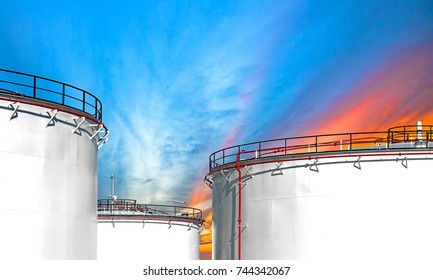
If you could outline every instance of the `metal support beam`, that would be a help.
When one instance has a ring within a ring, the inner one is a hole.
[[[284,174],[281,168],[283,164],[283,162],[277,162],[275,163],[276,167],[271,173],[271,176],[281,175],[285,175]]]
[[[319,172],[318,166],[317,163],[319,161],[317,158],[312,165],[311,165],[309,169],[310,171]]]
[[[99,132],[103,129],[103,125],[101,124],[100,124],[98,129],[96,131],[91,137],[90,139],[92,139],[97,135],[98,135]]]
[[[254,178],[254,175],[251,173],[249,172],[254,169],[253,168],[252,166],[248,169],[247,167],[249,166],[244,166],[246,173],[250,176],[252,177],[250,178]]]
[[[78,118],[81,120],[77,125],[72,132],[73,133],[75,133],[84,122],[86,119],[85,117]]]
[[[361,170],[361,165],[360,161],[361,157],[357,157],[359,158],[354,162],[353,166],[358,169]]]
[[[19,102],[15,102],[9,105],[13,110],[14,108],[14,110],[10,118],[10,120],[14,119],[14,118],[18,117],[18,115],[17,111],[20,105],[20,103]],[[13,106],[15,105],[16,107]]]
[[[47,113],[50,118],[47,124],[46,123],[46,127],[50,126],[51,125],[55,125],[55,120],[54,120],[58,112],[58,110],[56,109],[48,111],[47,112]],[[51,116],[50,112],[53,113]]]

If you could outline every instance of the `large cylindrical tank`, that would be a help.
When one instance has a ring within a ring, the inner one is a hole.
[[[236,146],[219,151],[211,156],[210,165],[211,171],[207,179],[212,188],[213,222],[213,259],[249,259],[322,259],[365,258],[369,259],[416,258],[430,257],[433,250],[433,227],[430,222],[433,217],[433,187],[430,174],[433,167],[432,126],[406,126],[383,132],[330,135],[281,139]]]
[[[98,259],[105,260],[199,260],[200,233],[203,226],[202,211],[195,208],[167,205],[141,204],[137,204],[135,200],[123,199],[114,200],[110,199],[102,199],[98,201]]]
[[[5,259],[96,259],[96,238],[97,224],[96,217],[98,144],[102,144],[99,132],[108,132],[102,124],[99,100],[86,92],[65,84],[39,77],[15,72],[0,70],[0,154],[1,222],[0,227],[2,234],[0,255]],[[67,103],[73,94],[79,94],[73,102]],[[82,103],[78,108],[74,105]]]

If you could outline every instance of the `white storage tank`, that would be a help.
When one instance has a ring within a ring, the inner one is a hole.
[[[433,156],[432,127],[419,124],[412,126],[395,127],[383,132],[348,133],[289,138],[252,143],[223,149],[210,156],[210,172],[205,179],[212,189],[213,221],[213,259],[219,259],[356,259],[430,258],[433,251],[433,226],[430,222],[433,217],[433,185],[431,181],[431,171],[433,167]]]
[[[102,123],[102,109],[100,101],[90,93],[70,85],[32,75],[0,69],[0,174],[1,179],[0,192],[3,198],[1,205],[1,225],[2,237],[0,255],[3,259],[96,259],[96,233],[97,165],[98,147],[105,142],[108,131]]]
[[[136,200],[115,198],[113,199],[102,199],[98,200],[98,259],[105,260],[199,260],[200,233],[204,225],[204,221],[202,218],[202,211],[198,209],[189,207],[169,205],[141,204],[137,204]]]

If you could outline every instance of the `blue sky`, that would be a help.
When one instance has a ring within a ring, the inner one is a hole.
[[[187,201],[207,172],[209,154],[225,146],[277,137],[286,137],[309,132],[308,126],[336,116],[364,97],[371,99],[373,95],[364,95],[380,85],[373,77],[385,77],[390,84],[405,81],[399,88],[411,89],[395,92],[410,101],[420,92],[409,87],[414,83],[424,89],[425,96],[432,96],[433,58],[433,2],[427,1],[145,1],[55,1],[2,1],[0,12],[0,67],[55,79],[80,87],[96,95],[103,103],[103,120],[110,131],[109,141],[99,152],[99,197],[106,198],[110,191],[110,175],[115,173],[117,193],[122,197],[135,198],[142,202],[171,203],[173,199]],[[413,104],[425,115],[433,102],[430,98]],[[375,98],[383,97],[379,104],[395,98],[392,94],[378,94]],[[423,73],[423,79],[409,79],[411,73]],[[402,117],[397,115],[389,121],[394,122]]]

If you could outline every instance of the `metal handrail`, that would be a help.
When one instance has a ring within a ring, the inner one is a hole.
[[[196,208],[184,206],[165,205],[159,204],[137,204],[136,200],[128,199],[98,199],[98,214],[121,215],[128,215],[137,214],[147,216],[159,216],[175,218],[180,218],[202,220],[202,210]]]
[[[314,154],[324,152],[357,151],[365,150],[392,149],[406,149],[433,148],[433,125],[422,125],[422,129],[415,125],[392,127],[386,131],[325,134],[274,139],[237,145],[221,149],[213,153],[209,157],[209,172],[221,166],[228,164],[232,164],[236,162],[236,157],[239,156],[238,160],[241,161],[266,158],[270,157],[294,155],[294,156]],[[411,143],[415,145],[396,145],[400,143]],[[424,145],[416,145],[420,143]]]
[[[0,68],[0,83],[1,93],[9,94],[13,94],[40,100],[69,107],[83,112],[102,122],[102,104],[96,96],[84,90],[74,86],[51,79],[24,73]],[[7,76],[7,78],[3,78],[3,76]]]

